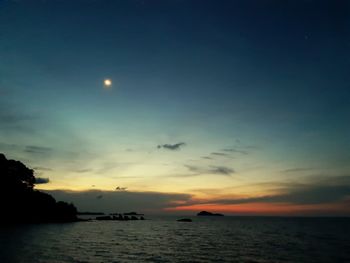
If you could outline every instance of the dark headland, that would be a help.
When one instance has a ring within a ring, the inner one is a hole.
[[[1,211],[0,222],[13,223],[37,223],[60,222],[71,222],[78,221],[77,216],[77,209],[73,204],[69,204],[65,202],[57,201],[50,195],[34,189],[36,181],[33,170],[25,166],[22,162],[13,160],[8,160],[4,154],[0,153],[0,184],[1,188],[0,193],[0,201]]]
[[[217,213],[213,213],[206,211],[202,211],[198,213],[197,216],[224,216],[223,214]]]

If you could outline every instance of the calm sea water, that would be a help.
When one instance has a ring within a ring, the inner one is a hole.
[[[45,263],[58,262],[350,262],[350,218],[287,218],[253,217],[193,218],[194,222],[190,223],[184,223],[176,222],[176,217],[154,217],[150,220],[122,222],[116,221],[99,221],[62,224],[48,224],[26,225],[8,227],[2,226],[0,230],[0,262],[41,262]]]

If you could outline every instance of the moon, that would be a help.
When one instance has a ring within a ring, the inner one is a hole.
[[[112,84],[112,80],[110,79],[104,79],[104,86],[106,89],[111,88]]]

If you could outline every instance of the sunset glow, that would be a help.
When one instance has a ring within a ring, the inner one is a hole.
[[[350,194],[350,121],[349,81],[345,26],[341,27],[341,18],[328,13],[329,8],[311,1],[309,9],[299,8],[300,2],[275,5],[257,1],[256,9],[244,1],[207,2],[196,4],[192,1],[162,1],[155,3],[136,1],[101,1],[84,3],[47,1],[7,1],[0,5],[1,39],[0,126],[0,151],[9,159],[19,160],[34,170],[35,175],[43,180],[34,187],[54,194],[87,210],[98,210],[101,205],[107,212],[118,210],[131,202],[137,207],[162,213],[185,212],[189,214],[205,209],[232,214],[272,214],[276,215],[303,214],[349,215],[348,198]],[[109,196],[97,200],[95,196]]]

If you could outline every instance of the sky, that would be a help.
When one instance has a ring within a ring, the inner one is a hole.
[[[289,1],[265,0],[207,1],[179,0],[150,1],[74,0],[1,0],[0,5],[0,149],[8,158],[19,160],[34,170],[39,182],[35,188],[51,193],[56,199],[73,202],[81,211],[136,211],[150,213],[176,213],[191,214],[203,210],[235,215],[318,215],[335,216],[350,215],[350,2],[305,0]],[[113,81],[111,86],[103,85],[106,79]]]

